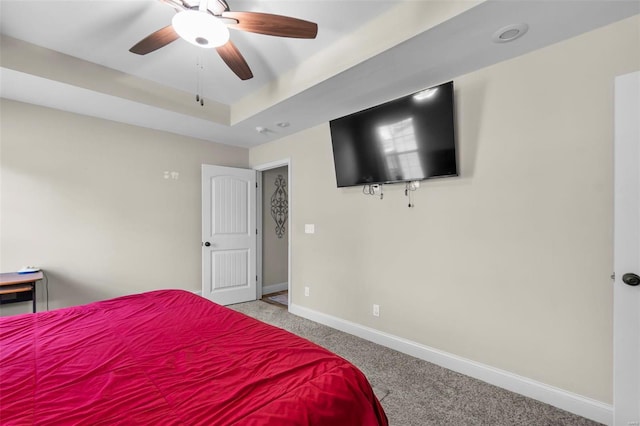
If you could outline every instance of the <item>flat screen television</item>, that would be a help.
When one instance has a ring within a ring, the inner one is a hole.
[[[330,121],[330,126],[337,183],[337,187],[405,182],[421,180],[438,177],[457,176],[454,117],[453,82],[448,82],[341,118]]]

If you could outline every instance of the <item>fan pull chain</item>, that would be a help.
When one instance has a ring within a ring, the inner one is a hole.
[[[201,95],[202,89],[201,75],[204,69],[199,55],[198,54],[196,65],[196,85],[197,83],[196,92],[196,103],[198,103],[202,106],[204,106],[204,97],[205,96]]]
[[[199,103],[199,93],[200,89],[199,84],[199,74],[200,76],[199,69],[199,56],[197,56],[196,59],[196,102]]]

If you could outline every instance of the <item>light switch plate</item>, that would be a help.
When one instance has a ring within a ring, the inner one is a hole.
[[[305,233],[308,234],[314,234],[315,232],[315,225],[313,224],[305,224]]]

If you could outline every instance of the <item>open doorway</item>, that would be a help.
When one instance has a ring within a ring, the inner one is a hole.
[[[260,215],[261,229],[259,241],[259,251],[261,271],[261,294],[264,301],[287,309],[289,302],[289,213],[290,208],[289,195],[289,165],[285,163],[268,169],[262,169],[259,178],[260,182],[259,189],[261,204],[261,211]]]

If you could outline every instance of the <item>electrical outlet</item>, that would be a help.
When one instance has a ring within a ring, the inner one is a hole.
[[[310,294],[310,289],[307,285],[304,289],[304,294],[307,298]]]
[[[380,306],[376,304],[373,304],[373,312],[372,310],[373,316],[378,317],[380,316]]]

